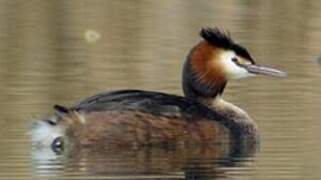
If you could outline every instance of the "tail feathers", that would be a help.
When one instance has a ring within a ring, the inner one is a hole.
[[[53,107],[55,111],[55,113],[58,117],[62,117],[69,113],[70,111],[68,108],[60,105],[54,105],[54,107]]]
[[[66,125],[64,122],[72,122],[72,118],[74,113],[67,108],[63,106],[59,105],[54,105],[55,115],[47,119],[39,120],[33,123],[31,129],[29,133],[31,136],[32,140],[32,144],[37,147],[51,147],[51,145],[55,139],[59,137],[63,137],[65,135],[65,131]]]
[[[65,130],[62,126],[54,125],[50,123],[49,124],[47,120],[40,120],[33,123],[31,129],[29,133],[30,133],[32,140],[32,144],[39,147],[50,147],[51,144],[55,138],[59,137],[64,136]]]
[[[85,119],[78,111],[74,110],[70,110],[69,108],[59,105],[54,105],[55,114],[59,122],[60,120],[66,122],[70,124],[79,123],[83,124],[85,123]]]

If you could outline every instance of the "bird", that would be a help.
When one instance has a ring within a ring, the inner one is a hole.
[[[216,27],[203,27],[200,31],[201,40],[190,50],[183,66],[182,81],[183,96],[152,91],[128,89],[102,92],[87,98],[70,107],[54,105],[54,113],[51,117],[36,121],[32,127],[32,141],[36,146],[49,147],[57,151],[72,145],[79,148],[94,147],[119,147],[123,148],[158,147],[183,147],[224,143],[240,146],[252,146],[258,142],[259,136],[258,128],[254,120],[242,109],[223,99],[223,93],[228,81],[236,79],[241,79],[258,75],[264,75],[280,77],[286,77],[286,72],[257,64],[246,48],[237,43],[232,39],[230,34]]]

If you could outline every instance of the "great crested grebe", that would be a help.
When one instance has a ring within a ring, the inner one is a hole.
[[[221,142],[223,138],[229,142],[237,142],[256,143],[258,135],[257,127],[254,121],[241,109],[223,100],[222,95],[228,80],[244,78],[258,74],[285,77],[285,72],[257,65],[246,49],[233,41],[228,35],[216,28],[203,28],[200,33],[203,39],[191,50],[186,60],[183,71],[183,89],[185,97],[157,92],[137,90],[124,90],[101,93],[88,98],[76,105],[69,108],[57,105],[54,106],[55,114],[49,119],[37,121],[34,125],[32,131],[33,142],[38,145],[49,146],[53,148],[60,148],[65,144],[74,144],[78,146],[98,146],[102,145],[122,147],[128,147],[153,146],[173,144],[185,145],[194,144],[208,144]]]

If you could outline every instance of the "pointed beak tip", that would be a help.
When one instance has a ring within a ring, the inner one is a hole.
[[[272,69],[271,67],[271,71],[265,74],[266,75],[277,77],[283,78],[287,76],[288,75],[287,72],[275,69]]]
[[[261,74],[264,75],[276,77],[282,78],[287,77],[288,73],[284,71],[273,69],[271,70],[273,71],[266,72]]]
[[[287,75],[287,73],[283,71],[282,71],[272,68],[259,65],[248,65],[250,66],[246,66],[247,71],[254,74],[263,75],[278,77],[286,77]]]

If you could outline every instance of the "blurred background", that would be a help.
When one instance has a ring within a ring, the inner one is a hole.
[[[247,47],[257,62],[287,71],[289,77],[282,79],[259,77],[230,82],[225,93],[225,99],[246,110],[258,124],[261,135],[260,151],[240,165],[232,167],[219,164],[216,158],[201,160],[195,157],[192,162],[199,162],[197,168],[193,166],[189,167],[201,177],[204,172],[201,166],[212,171],[206,178],[213,179],[321,179],[321,173],[321,122],[321,68],[319,59],[321,55],[321,1],[287,0],[238,0],[201,0],[197,1],[175,0],[152,1],[146,0],[57,0],[53,1],[39,0],[22,1],[18,0],[0,0],[0,152],[0,179],[49,179],[54,178],[77,179],[115,178],[120,179],[189,179],[189,174],[186,170],[187,163],[177,154],[170,156],[159,151],[149,154],[154,161],[146,163],[146,155],[128,154],[111,156],[91,156],[85,153],[74,159],[69,157],[59,156],[47,152],[35,154],[30,145],[30,139],[27,133],[33,121],[51,115],[53,104],[72,105],[83,98],[102,91],[126,88],[152,90],[177,94],[181,94],[181,69],[188,52],[200,39],[198,32],[203,27],[219,27],[230,32],[234,40]],[[97,172],[95,167],[106,167]],[[136,166],[143,167],[143,171]]]

